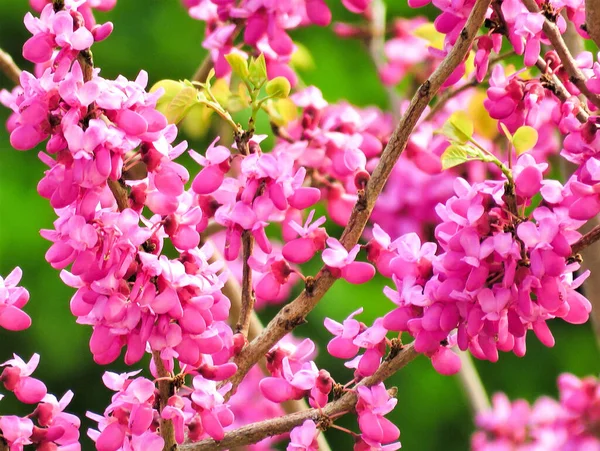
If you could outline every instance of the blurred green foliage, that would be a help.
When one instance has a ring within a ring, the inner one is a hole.
[[[10,148],[7,131],[1,126],[0,133],[0,274],[5,276],[15,266],[20,265],[24,272],[23,284],[32,294],[26,310],[34,320],[30,330],[18,333],[0,332],[0,361],[7,360],[14,351],[27,360],[35,351],[43,356],[36,376],[45,381],[51,393],[61,396],[68,388],[76,392],[70,410],[83,418],[82,435],[92,423],[84,417],[86,411],[102,412],[109,402],[111,392],[102,386],[101,375],[105,370],[125,371],[125,364],[117,362],[105,368],[94,364],[87,345],[92,329],[76,324],[68,305],[73,290],[61,283],[58,273],[43,260],[48,244],[39,234],[40,229],[51,228],[55,216],[47,201],[37,194],[36,186],[45,168],[37,158],[35,151],[17,152]],[[122,74],[131,79],[143,68],[150,74],[150,84],[162,79],[182,79],[190,77],[204,57],[202,25],[189,17],[177,0],[120,0],[112,12],[98,15],[98,22],[112,21],[116,28],[109,39],[94,46],[94,59],[106,78]],[[402,429],[401,441],[405,450],[466,450],[473,427],[473,419],[457,378],[440,376],[432,368],[427,359],[420,357],[392,378],[388,384],[398,386],[399,403],[391,419]],[[552,349],[544,348],[531,333],[526,358],[502,354],[499,363],[476,362],[488,392],[505,391],[511,398],[522,397],[531,401],[543,394],[556,395],[556,378],[561,372],[568,371],[580,376],[597,373],[599,369],[599,355],[589,324],[576,327],[557,321],[550,323],[558,344]],[[292,34],[309,49],[314,60],[314,68],[301,73],[304,83],[318,86],[330,102],[344,99],[359,106],[372,105],[387,106],[386,93],[378,81],[373,65],[361,43],[339,39],[328,29],[309,28]],[[365,313],[359,318],[368,323],[391,308],[391,303],[382,295],[382,288],[387,281],[379,278],[366,285],[356,287],[339,280],[308,318],[309,323],[297,329],[299,335],[309,336],[323,346],[330,337],[322,325],[325,315],[341,320],[358,307],[365,306]],[[11,54],[22,68],[31,70],[31,65],[21,58],[21,46],[29,36],[21,21],[28,8],[27,0],[0,0],[0,46]],[[327,368],[337,380],[346,381],[352,372],[322,351],[317,358],[318,367]],[[433,10],[410,10],[404,1],[389,0],[390,15],[406,17],[421,14],[434,14]],[[350,450],[352,441],[347,434],[332,430],[326,434],[334,450]],[[0,414],[30,413],[9,396],[0,402]],[[356,20],[335,1],[330,0],[335,20]],[[10,88],[10,82],[0,74],[0,88]],[[207,142],[191,142],[195,149],[206,149]],[[93,449],[91,441],[83,437],[83,449]],[[260,314],[266,322],[274,311],[270,309]],[[9,112],[1,109],[0,123],[4,124]],[[357,431],[353,419],[341,423]],[[317,265],[307,267],[307,274],[315,273]]]

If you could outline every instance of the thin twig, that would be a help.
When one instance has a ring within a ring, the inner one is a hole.
[[[385,44],[386,22],[386,8],[385,3],[381,0],[373,0],[371,5],[370,38],[368,41],[369,52],[379,74],[385,63]],[[390,104],[390,108],[395,119],[399,118],[401,113],[400,108],[402,100],[394,86],[386,86],[385,87]]]
[[[159,397],[159,411],[161,412],[168,404],[168,400],[173,394],[173,384],[172,380],[173,375],[166,369],[160,355],[160,351],[152,351],[152,355],[159,379],[158,383]],[[171,420],[167,420],[160,417],[160,434],[164,441],[163,451],[170,451],[177,450],[178,448],[175,438],[175,432],[173,424]]]
[[[20,76],[22,72],[16,64],[11,56],[0,48],[0,71],[4,73],[15,85],[20,85]]]
[[[542,85],[547,84],[545,87],[555,94],[563,103],[573,96],[570,93],[559,78],[547,68],[547,64],[543,58],[539,56],[535,66],[542,72]],[[589,115],[582,105],[580,105],[576,114],[577,119],[583,124],[587,122],[589,118]]]
[[[203,83],[205,82],[211,69],[212,69],[214,65],[210,52],[204,59],[199,66],[193,76],[192,81],[195,81]]]
[[[471,88],[476,87],[486,81],[485,80],[479,83],[474,75],[472,80],[454,89],[449,89],[443,92],[436,104],[430,108],[430,110],[424,119],[424,122],[431,120],[437,112],[441,110],[450,99]],[[492,67],[497,63],[514,54],[514,51],[508,51],[490,60],[489,63],[489,69],[485,78],[488,79]]]
[[[183,451],[218,451],[256,443],[266,438],[288,432],[295,427],[302,424],[305,420],[310,419],[318,423],[320,419],[325,419],[335,414],[349,413],[357,403],[357,393],[353,390],[347,392],[339,399],[329,403],[321,409],[321,413],[318,409],[312,409],[248,425],[227,433],[222,441],[217,442],[211,439],[201,441],[197,443],[184,444],[179,448]],[[418,354],[411,343],[398,352],[396,356],[385,361],[372,376],[364,379],[357,385],[371,386],[385,380],[416,358]]]
[[[346,249],[351,249],[359,240],[377,199],[389,177],[394,166],[403,151],[416,124],[426,107],[445,81],[466,56],[478,31],[482,24],[491,0],[478,0],[475,5],[468,20],[455,45],[431,76],[421,85],[398,124],[381,156],[380,161],[373,173],[364,192],[359,192],[357,201],[340,240]],[[306,287],[298,297],[282,309],[278,313],[259,336],[241,351],[235,360],[239,370],[230,380],[232,387],[232,394],[252,366],[276,343],[297,326],[305,321],[305,317],[318,303],[337,279],[324,266],[315,278],[309,278]]]
[[[241,286],[235,277],[230,273],[221,291],[230,300],[231,306],[229,314],[230,318],[239,318],[242,303],[241,296],[242,291]],[[289,414],[307,410],[310,408],[305,400],[292,400],[282,403],[283,411]],[[255,311],[251,311],[250,320],[248,331],[248,339],[251,340],[261,333],[264,328]],[[210,265],[218,261],[224,262],[224,259],[222,255],[213,243],[213,252],[208,261]],[[317,438],[320,451],[331,451],[324,434],[320,434]],[[267,368],[265,359],[264,357],[259,360],[258,364],[265,375],[271,375]]]
[[[587,247],[593,244],[600,239],[600,225],[598,225],[584,235],[576,242],[571,246],[572,252],[573,255],[577,254]]]
[[[241,307],[238,321],[235,332],[238,333],[242,333],[246,338],[248,335],[248,329],[250,325],[251,317],[254,311],[255,297],[252,281],[252,270],[249,265],[249,259],[252,255],[254,243],[254,238],[250,230],[245,230],[242,235],[242,245],[243,249],[242,254],[243,270],[241,292]]]
[[[583,287],[583,293],[592,305],[591,316],[592,322],[598,346],[600,347],[600,277],[598,277],[600,268],[600,246],[595,242],[589,241],[590,244],[579,250],[579,252],[583,260],[581,264],[582,270],[590,270],[593,275],[585,280]],[[595,230],[597,232],[600,227],[598,219],[595,216],[582,227],[582,231],[588,232],[582,239],[587,236],[586,243],[590,233]]]
[[[458,374],[458,375],[467,398],[474,413],[476,414],[490,409],[490,403],[489,398],[479,376],[477,370],[469,353],[464,351],[456,350],[461,360],[461,369]]]
[[[546,16],[543,27],[544,33],[551,43],[558,55],[571,80],[579,90],[591,103],[600,109],[600,96],[591,92],[586,84],[587,79],[581,71],[564,41],[559,29],[556,24],[551,22]],[[530,12],[542,14],[535,0],[523,0],[523,3]]]

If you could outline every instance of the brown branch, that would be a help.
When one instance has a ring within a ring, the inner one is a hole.
[[[585,26],[586,26],[586,30],[598,47],[600,47],[600,9],[597,0],[585,0],[586,21]]]
[[[231,301],[230,318],[235,318],[239,317],[242,304],[241,295],[242,291],[241,286],[235,277],[231,275],[227,279],[221,291]],[[310,409],[304,398],[300,400],[292,400],[282,403],[283,411],[289,414]],[[255,311],[251,311],[250,320],[248,331],[248,339],[252,340],[263,331],[263,326]],[[317,439],[320,451],[331,451],[324,435],[320,434]],[[209,260],[209,264],[219,261],[224,261],[223,257],[217,248],[213,245],[213,253]],[[259,360],[258,364],[265,375],[271,375],[266,366],[266,361],[264,357]]]
[[[386,63],[385,58],[385,44],[386,22],[386,6],[383,0],[373,0],[371,6],[371,14],[369,40],[367,40],[369,52],[377,70],[378,74]],[[398,119],[401,114],[400,108],[402,103],[402,99],[397,92],[395,87],[386,85],[385,88],[394,119]]]
[[[206,80],[211,69],[213,68],[214,64],[211,57],[210,52],[204,59],[199,66],[193,76],[192,81],[196,81],[202,83],[206,82]]]
[[[159,398],[159,411],[161,412],[168,404],[168,400],[174,393],[174,388],[172,380],[173,375],[166,369],[163,362],[159,351],[152,351],[153,360],[156,367],[157,373],[160,379],[158,382]],[[177,444],[175,440],[175,431],[172,421],[161,418],[160,421],[160,434],[164,441],[163,451],[170,451],[177,450]]]
[[[549,40],[556,51],[564,67],[569,75],[571,80],[583,95],[592,103],[600,109],[600,96],[591,92],[588,88],[586,84],[587,79],[578,67],[564,41],[559,29],[556,24],[545,18],[543,29],[546,36]],[[523,3],[530,12],[542,14],[535,0],[523,0]]]
[[[238,322],[236,326],[235,333],[241,333],[247,338],[252,314],[254,312],[255,296],[252,284],[252,270],[249,265],[249,259],[252,254],[254,243],[254,238],[250,230],[245,230],[242,235],[242,242],[243,250],[242,254],[243,262],[243,268],[241,292],[241,307]]]
[[[587,247],[593,244],[600,239],[600,225],[597,225],[584,235],[576,242],[571,246],[572,252],[573,255],[577,254]]]
[[[597,217],[595,217],[582,227],[582,230],[588,232],[582,239],[587,236],[586,243],[589,239],[589,244],[585,247],[579,250],[581,256],[583,260],[581,266],[583,270],[591,270],[592,276],[587,278],[583,285],[583,293],[590,302],[592,306],[591,316],[592,324],[599,347],[600,345],[600,277],[598,277],[600,266],[600,245],[590,240],[589,233],[594,232],[597,237],[599,225]]]
[[[566,88],[560,79],[555,74],[548,70],[547,64],[543,58],[539,56],[535,66],[542,72],[541,80],[542,85],[548,89],[556,95],[558,99],[562,101],[563,103],[573,96],[571,94]],[[590,116],[581,104],[576,115],[577,119],[583,124],[587,122]]]
[[[321,409],[322,413],[317,409],[312,409],[244,426],[236,430],[226,433],[224,439],[218,442],[211,439],[201,441],[197,443],[190,443],[179,447],[183,451],[218,451],[256,443],[268,437],[283,434],[300,425],[307,419],[311,419],[316,422],[336,414],[348,413],[353,409],[357,401],[356,391],[347,391],[340,399],[329,403]],[[416,358],[418,354],[411,343],[405,346],[393,357],[386,360],[373,375],[362,380],[358,385],[370,386],[385,380]]]
[[[416,124],[426,107],[444,82],[454,70],[465,58],[482,23],[491,0],[477,0],[466,24],[453,48],[431,76],[421,85],[401,119],[381,156],[379,164],[375,169],[364,192],[359,192],[358,199],[340,241],[349,250],[359,241],[377,198],[381,192],[395,164],[403,151]],[[315,278],[309,278],[306,287],[298,297],[282,309],[278,313],[261,334],[240,352],[235,361],[238,366],[238,371],[229,381],[233,386],[231,393],[235,390],[252,366],[275,344],[295,327],[304,322],[306,316],[324,296],[336,279],[324,266]]]
[[[20,76],[22,72],[16,64],[11,56],[0,48],[0,71],[4,73],[15,85],[20,85]]]

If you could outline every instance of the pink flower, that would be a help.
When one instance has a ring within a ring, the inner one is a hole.
[[[6,367],[0,375],[0,380],[3,382],[6,389],[14,392],[15,396],[22,402],[28,404],[33,404],[37,403],[43,399],[47,392],[46,386],[40,380],[30,377],[39,364],[40,356],[34,353],[32,357],[26,364],[19,356],[14,355],[14,359],[9,360],[0,365]]]
[[[375,270],[373,266],[364,262],[356,262],[355,259],[362,246],[357,244],[348,252],[341,243],[336,238],[328,238],[327,241],[328,248],[323,251],[322,257],[324,262],[328,267],[338,269],[341,277],[351,283],[358,284],[364,283],[370,280],[375,274]]]
[[[397,440],[400,433],[397,427],[383,416],[391,412],[397,403],[397,399],[390,397],[383,383],[380,383],[371,387],[361,386],[357,387],[358,399],[356,407],[360,429],[364,437],[378,443],[389,443]]]
[[[29,294],[27,290],[21,287],[17,286],[22,276],[21,268],[17,267],[4,279],[0,276],[0,326],[8,330],[17,331],[27,329],[31,324],[31,318],[24,312],[20,309],[29,301]]]
[[[2,432],[2,436],[9,446],[11,450],[22,450],[24,445],[28,445],[32,443],[31,438],[34,426],[33,422],[28,418],[21,418],[16,416],[4,415],[0,417],[0,429]]]
[[[316,438],[319,432],[315,423],[311,420],[307,420],[300,426],[293,428],[290,434],[290,443],[288,444],[287,451],[317,451],[318,449],[317,439]]]
[[[354,343],[354,340],[361,331],[362,327],[360,322],[354,319],[355,315],[362,313],[363,309],[362,307],[348,316],[341,324],[334,320],[329,318],[325,318],[324,325],[328,331],[336,336],[332,339],[327,346],[328,352],[334,357],[342,359],[348,359],[354,357],[359,350],[359,346]]]

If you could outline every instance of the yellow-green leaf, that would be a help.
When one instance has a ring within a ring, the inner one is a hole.
[[[468,161],[468,155],[463,146],[452,144],[445,150],[441,157],[442,169],[448,169],[452,167],[457,166],[467,161]]]
[[[315,69],[315,63],[313,58],[310,52],[307,47],[300,43],[296,41],[296,49],[292,55],[290,63],[294,68],[306,71]]]
[[[436,30],[433,23],[427,23],[416,28],[413,32],[415,36],[419,37],[428,41],[431,46],[435,48],[440,50],[444,48],[444,40],[445,36],[441,33]]]
[[[467,114],[462,111],[457,111],[451,115],[444,125],[442,131],[446,136],[452,140],[464,143],[471,139],[473,132],[473,123]]]
[[[512,140],[513,145],[515,148],[517,155],[519,155],[533,148],[536,144],[538,140],[538,134],[536,130],[532,127],[528,126],[521,126],[515,133]]]
[[[278,76],[271,80],[267,83],[265,89],[267,94],[272,97],[279,98],[285,98],[289,95],[291,88],[290,83],[287,78],[282,76]]]
[[[225,56],[225,57],[232,69],[235,74],[243,80],[247,79],[249,75],[249,70],[247,61],[243,56],[236,52],[232,52]]]
[[[198,102],[197,89],[187,86],[180,91],[168,104],[166,107],[165,115],[169,123],[176,124],[183,119],[190,108]]]
[[[153,85],[149,92],[154,92],[159,89],[163,89],[164,93],[158,100],[156,106],[157,110],[165,114],[167,106],[180,91],[185,88],[186,85],[182,82],[166,79],[168,80],[162,80]]]
[[[252,60],[249,65],[249,79],[252,84],[257,88],[261,87],[267,79],[266,61],[262,52],[258,57]]]

